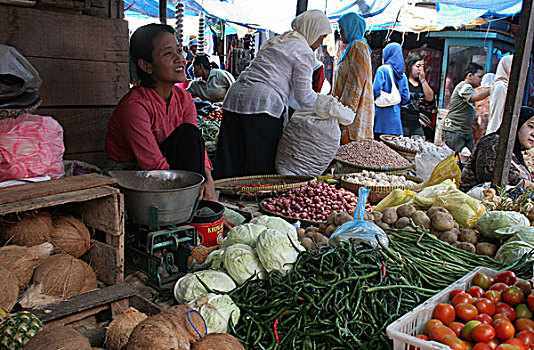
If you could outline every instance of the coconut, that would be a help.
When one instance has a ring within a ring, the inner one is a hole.
[[[51,256],[43,261],[35,270],[33,278],[33,284],[41,284],[43,293],[50,296],[67,297],[78,295],[84,287],[86,279],[85,272],[87,265],[81,261],[67,254],[57,254]]]
[[[53,229],[50,235],[50,240],[57,249],[57,250],[71,255],[78,258],[87,252],[90,246],[90,236],[89,231],[83,222],[71,216],[55,216],[53,219]]]
[[[134,308],[130,307],[125,310],[112,321],[107,328],[106,332],[105,345],[107,350],[120,350],[125,349],[130,335],[135,327],[141,322],[147,319],[147,315],[138,311]]]
[[[98,281],[94,271],[90,265],[89,265],[83,261],[80,261],[84,264],[85,268],[84,272],[85,282],[80,293],[81,294],[94,290],[98,289]]]
[[[74,350],[92,350],[89,340],[78,332],[71,328],[63,326],[58,326],[56,327],[47,328],[39,332],[34,336],[31,339],[24,347],[25,350],[47,350],[51,349]]]
[[[243,346],[238,339],[228,334],[224,333],[211,333],[204,337],[199,341],[192,344],[191,350],[216,350],[220,349],[231,350],[244,350]]]
[[[0,267],[0,286],[2,286],[2,293],[0,293],[0,307],[7,312],[11,311],[11,310],[16,303],[18,299],[18,295],[19,291],[18,281],[14,274],[13,274],[8,270],[4,268]]]
[[[31,278],[35,267],[43,260],[49,257],[53,249],[53,245],[48,242],[36,246],[30,247],[24,247],[12,245],[3,247],[0,248],[0,261],[2,262],[2,266],[14,274],[18,281],[18,285],[21,290],[24,289]]]
[[[21,219],[14,222],[4,221],[0,226],[0,242],[23,246],[34,246],[48,241],[49,240],[52,227],[52,220],[49,212],[43,211],[44,212],[32,213],[27,213],[23,215]]]
[[[20,298],[19,303],[23,308],[28,309],[41,309],[52,304],[56,304],[62,300],[60,297],[54,296],[45,295],[43,291],[43,287],[40,283],[36,285],[30,285],[23,294]]]
[[[190,343],[192,343],[200,339],[200,337],[196,330],[194,329],[189,321],[190,320],[201,335],[207,334],[207,329],[202,317],[199,313],[194,311],[189,314],[189,320],[187,316],[188,312],[193,309],[187,305],[178,305],[170,308],[167,311],[165,311],[175,319],[186,332]]]

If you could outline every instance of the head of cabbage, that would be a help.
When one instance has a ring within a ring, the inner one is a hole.
[[[296,260],[300,251],[306,250],[299,244],[298,239],[293,239],[291,235],[287,234],[275,229],[266,229],[259,235],[256,247],[257,253],[262,265],[267,272],[274,270],[277,270],[283,274],[285,274],[292,269],[292,265]]]
[[[509,238],[523,228],[530,227],[530,222],[527,217],[520,213],[513,211],[489,211],[479,217],[475,227],[485,236],[491,238],[504,239]],[[515,227],[512,229],[505,229],[510,227]]]
[[[294,226],[283,219],[282,218],[264,215],[251,219],[250,223],[264,226],[264,227],[278,230],[284,233],[290,234],[291,237],[296,241],[298,241],[297,231]]]
[[[223,247],[228,247],[234,244],[245,244],[255,249],[257,238],[261,232],[265,230],[267,227],[260,225],[252,223],[246,224],[234,227],[229,231],[225,240],[223,243]]]
[[[522,257],[526,254],[534,250],[534,227],[529,227],[517,233],[500,247],[495,256],[495,259],[500,262],[507,264],[511,264]],[[534,256],[530,256],[529,260],[534,260]]]
[[[218,249],[213,251],[212,251],[207,257],[203,265],[209,266],[210,269],[217,270],[223,270],[224,249]]]
[[[234,326],[238,323],[240,315],[240,309],[233,301],[229,295],[220,295],[211,293],[207,295],[202,296],[193,301],[189,305],[200,313],[206,322],[208,333],[227,333],[229,322],[231,322]]]
[[[210,289],[217,292],[228,292],[236,288],[236,285],[230,276],[223,272],[212,270],[205,270],[187,274],[178,280],[174,288],[174,296],[179,303],[188,303],[196,299],[201,296],[209,294],[208,292],[202,283],[203,283]]]
[[[262,266],[255,250],[249,246],[244,244],[236,244],[226,248],[224,255],[224,267],[228,273],[236,282],[239,286],[242,284],[248,279],[256,275],[256,278],[262,279],[264,276],[264,270]]]

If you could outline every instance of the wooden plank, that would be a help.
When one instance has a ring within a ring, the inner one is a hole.
[[[129,36],[128,23],[121,19],[106,19],[60,12],[0,5],[0,43],[15,47],[23,56],[46,57],[97,61],[122,62],[128,63],[128,40]],[[38,31],[35,26],[37,18],[39,23]]]
[[[514,50],[514,54],[503,115],[505,116],[502,121],[499,141],[497,149],[498,156],[496,161],[492,184],[495,187],[505,188],[508,183],[508,176],[517,132],[519,116],[525,89],[525,81],[527,80],[529,63],[534,35],[534,12],[532,9],[532,4],[533,0],[524,0],[519,20],[519,28]]]
[[[24,200],[13,203],[9,203],[0,205],[0,216],[12,213],[18,213],[33,210],[69,203],[93,200],[93,199],[108,196],[113,193],[112,191],[117,189],[106,186],[99,187],[70,192],[47,196],[43,198],[39,198]]]
[[[98,306],[66,316],[48,321],[41,320],[44,324],[45,328],[52,328],[58,326],[64,326],[72,324],[94,315],[102,311],[110,309],[110,305],[102,305]]]
[[[123,255],[124,247],[124,235],[116,238],[123,243],[118,246],[114,246],[95,240],[91,240],[91,248],[88,253],[84,256],[84,260],[90,264],[93,268],[98,279],[109,285],[113,285],[122,282],[124,275],[124,259]],[[122,251],[120,248],[122,245]]]
[[[112,317],[114,318],[117,316],[122,314],[124,310],[125,310],[130,306],[129,299],[125,299],[117,301],[111,303],[111,309]]]
[[[116,267],[116,272],[113,277],[116,283],[122,283],[124,280],[124,276],[125,258],[124,254],[125,248],[125,234],[118,236],[106,235],[106,243],[111,246],[114,251],[115,255]]]
[[[120,210],[119,196],[121,196],[119,189],[111,189],[114,191],[108,196],[89,201],[85,201],[77,203],[75,209],[76,213],[82,218],[85,223],[93,228],[114,236],[124,235],[122,222],[124,221],[124,210]]]
[[[64,131],[64,137],[65,153],[79,153],[100,151],[104,151],[105,139],[107,132],[107,124],[115,108],[113,107],[96,107],[94,108],[38,108],[37,114],[45,116],[51,116],[60,123]]]
[[[24,200],[38,198],[61,193],[107,185],[117,183],[114,178],[97,174],[88,174],[86,175],[65,177],[37,183],[31,183],[3,188],[0,192],[0,204],[11,203]]]
[[[65,160],[77,160],[86,162],[86,163],[94,165],[101,168],[103,167],[106,159],[106,154],[102,151],[98,151],[96,152],[87,152],[79,153],[65,154],[64,157]]]
[[[88,292],[68,299],[57,304],[52,305],[42,310],[37,310],[32,312],[43,322],[49,322],[63,317],[72,315],[120,300],[126,299],[138,294],[138,290],[125,283],[121,283],[104,288]]]
[[[144,313],[149,316],[156,315],[165,310],[162,306],[156,304],[146,298],[142,294],[138,294],[131,297],[130,300],[130,306],[133,307],[139,311]]]
[[[297,0],[296,15],[297,16],[306,11],[308,6],[308,0]]]
[[[38,71],[43,81],[39,91],[43,102],[41,107],[54,106],[115,106],[128,90],[129,74],[128,63],[118,62],[88,61],[64,59],[46,58],[30,56],[25,56]]]

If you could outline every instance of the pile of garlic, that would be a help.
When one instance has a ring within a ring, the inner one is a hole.
[[[419,139],[414,139],[402,136],[395,136],[388,138],[388,141],[398,146],[410,149],[418,153],[424,153],[431,152],[435,151],[439,149],[439,147],[429,142],[423,140],[425,139],[417,138]]]
[[[364,170],[362,172],[358,173],[351,174],[344,177],[345,181],[362,185],[369,186],[376,186],[399,187],[409,187],[417,185],[414,181],[409,180],[402,176]]]

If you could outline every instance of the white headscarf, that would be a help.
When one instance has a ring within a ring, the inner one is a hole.
[[[293,30],[285,32],[281,35],[268,40],[259,50],[258,55],[260,55],[262,51],[271,46],[293,40],[299,40],[305,42],[310,46],[314,44],[322,35],[327,35],[333,32],[329,21],[326,15],[319,10],[310,10],[302,13],[293,20],[291,25]]]
[[[500,82],[507,86],[509,81],[510,73],[513,59],[513,55],[507,55],[502,58],[499,62],[496,72],[494,83]]]

